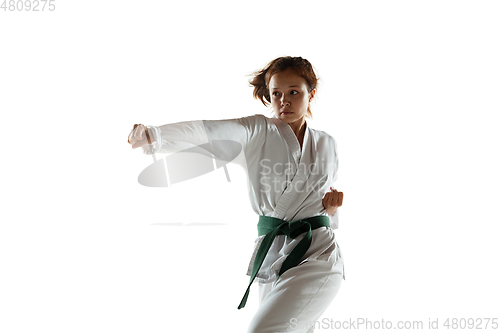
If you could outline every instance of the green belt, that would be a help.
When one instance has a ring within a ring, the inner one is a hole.
[[[287,235],[288,237],[295,238],[301,234],[306,232],[304,238],[295,246],[281,266],[277,279],[286,271],[291,268],[297,266],[301,259],[308,250],[312,240],[312,230],[325,226],[330,228],[329,217],[325,215],[321,215],[293,221],[289,222],[273,217],[259,215],[258,230],[259,236],[266,235],[260,245],[256,255],[251,276],[249,285],[243,298],[238,307],[239,310],[245,306],[249,293],[250,287],[256,276],[265,258],[274,239],[278,235]]]

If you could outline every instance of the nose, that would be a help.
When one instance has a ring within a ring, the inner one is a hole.
[[[290,105],[290,103],[286,97],[284,96],[286,95],[282,95],[281,100],[281,105],[283,106]]]

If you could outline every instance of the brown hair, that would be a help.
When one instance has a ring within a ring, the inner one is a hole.
[[[309,94],[314,89],[316,89],[319,79],[316,75],[310,62],[302,57],[296,57],[287,56],[276,58],[265,66],[263,70],[257,71],[252,74],[253,78],[249,82],[254,88],[253,94],[254,98],[259,99],[266,106],[271,103],[268,86],[271,78],[276,73],[291,69],[299,76],[305,79]],[[309,105],[308,108],[306,117],[312,118],[312,114]]]

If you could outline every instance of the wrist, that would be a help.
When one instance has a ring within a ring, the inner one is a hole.
[[[327,209],[326,208],[326,213],[329,215],[334,215],[338,207],[331,207]]]

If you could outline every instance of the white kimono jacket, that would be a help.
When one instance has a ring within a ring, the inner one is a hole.
[[[243,162],[237,162],[246,170],[248,177],[248,191],[251,205],[256,214],[275,217],[287,221],[292,221],[318,215],[327,215],[322,199],[337,178],[338,160],[336,142],[332,136],[323,131],[311,129],[307,124],[302,149],[290,126],[275,116],[269,118],[260,114],[232,119],[187,121],[157,126],[147,126],[157,139],[153,147],[154,152],[170,153],[205,144],[202,149],[198,152],[223,160],[234,159],[234,154],[223,148],[206,144],[218,140],[228,140],[239,143],[244,154]],[[334,215],[329,215],[331,228],[322,227],[312,231],[312,242],[309,249],[300,262],[310,260],[331,260],[336,262],[341,253],[332,230],[338,228],[339,213],[337,209]],[[293,240],[285,235],[277,235],[257,275],[257,280],[261,283],[269,283],[275,280],[283,262],[294,247],[305,235],[300,235]],[[247,276],[251,274],[256,253],[264,236],[256,238],[253,254],[248,267]],[[144,154],[152,154],[148,144],[142,147]]]

